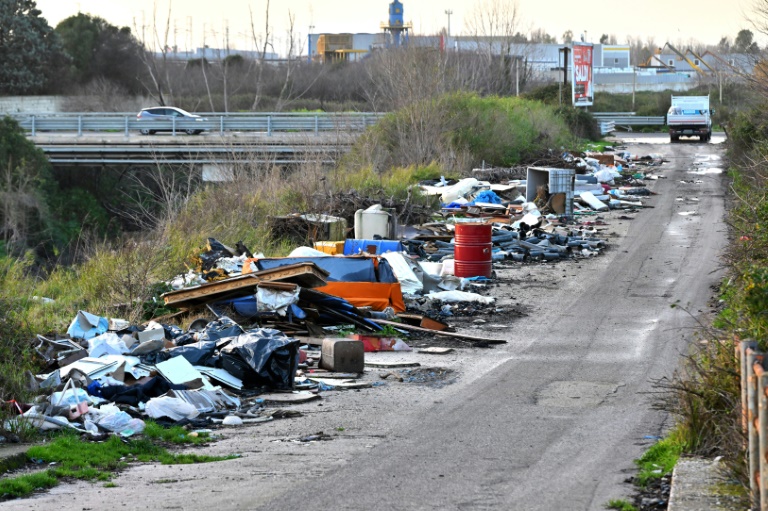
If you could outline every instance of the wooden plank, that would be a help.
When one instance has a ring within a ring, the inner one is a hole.
[[[415,367],[419,367],[422,365],[417,362],[370,362],[366,361],[365,364],[366,367],[385,369],[406,368]]]
[[[175,307],[189,307],[196,304],[210,302],[227,297],[243,296],[252,293],[253,288],[261,283],[279,281],[290,281],[303,287],[318,287],[326,284],[327,272],[318,267],[314,263],[308,262],[283,266],[273,269],[245,274],[227,279],[167,293],[162,296],[166,304]]]
[[[396,316],[401,319],[406,323],[410,325],[417,326],[431,330],[442,331],[455,331],[448,325],[420,314],[406,313],[398,313]]]
[[[420,332],[431,333],[435,335],[451,337],[461,339],[470,342],[484,342],[490,344],[504,344],[508,342],[506,340],[485,338],[457,333],[451,332],[432,330],[387,320],[371,319],[370,321],[383,325],[389,325],[406,330],[416,331]]]

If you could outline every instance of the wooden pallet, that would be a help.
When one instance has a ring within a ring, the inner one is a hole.
[[[167,293],[162,295],[166,305],[183,309],[227,299],[245,296],[253,294],[256,287],[262,283],[278,281],[282,283],[291,283],[306,288],[320,287],[326,284],[329,273],[310,262],[305,262],[282,266],[277,268],[245,274],[219,281]]]

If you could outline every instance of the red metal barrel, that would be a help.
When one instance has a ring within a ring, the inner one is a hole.
[[[454,274],[458,277],[467,277],[482,276],[490,278],[492,274],[492,234],[491,225],[472,223],[458,223],[455,229],[455,263]]]

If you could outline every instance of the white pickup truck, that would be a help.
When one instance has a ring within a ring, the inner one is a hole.
[[[711,114],[714,112],[710,110],[709,101],[709,96],[675,96],[673,95],[671,99],[671,106],[667,115],[667,122],[671,142],[677,142],[681,136],[698,136],[701,142],[705,142],[711,140],[712,128]]]

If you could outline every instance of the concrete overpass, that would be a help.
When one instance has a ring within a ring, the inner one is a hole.
[[[55,166],[88,165],[187,164],[223,164],[246,161],[288,164],[305,161],[320,161],[331,164],[348,151],[358,136],[381,119],[382,114],[370,113],[282,113],[240,114],[202,113],[204,120],[138,121],[135,113],[71,113],[67,114],[18,114],[13,116],[27,132],[30,139],[43,150]],[[161,134],[141,135],[140,130],[149,127]],[[206,130],[200,135],[184,135],[185,130]]]
[[[127,137],[117,134],[111,135],[39,134],[29,138],[47,155],[53,166],[135,165],[228,164],[251,162],[256,163],[290,164],[308,161],[317,161],[326,164],[333,164],[350,149],[360,133],[307,135],[301,134],[282,134],[269,137],[257,134],[204,134],[196,136],[145,136],[135,135]]]

